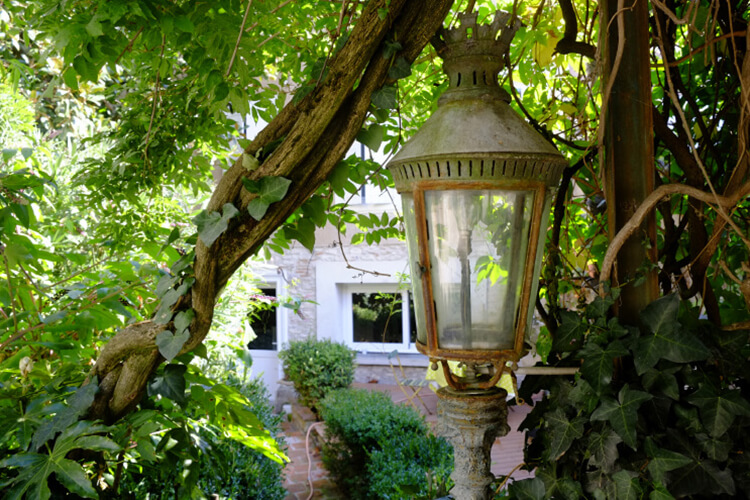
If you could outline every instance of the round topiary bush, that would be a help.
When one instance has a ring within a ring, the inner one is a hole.
[[[307,340],[290,342],[287,348],[279,353],[286,375],[292,382],[299,395],[300,403],[309,407],[317,413],[317,402],[333,390],[348,387],[352,383],[354,376],[356,353],[344,345],[327,340],[307,339]]]

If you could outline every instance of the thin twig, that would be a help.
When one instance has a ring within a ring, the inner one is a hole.
[[[694,49],[689,53],[681,58],[667,64],[670,67],[675,67],[684,62],[688,60],[697,54],[708,49],[711,45],[720,41],[730,38],[745,36],[747,33],[747,31],[738,31],[740,32],[728,33],[722,35],[707,41],[704,45]]]
[[[164,53],[165,45],[165,36],[163,33],[162,38],[162,42],[159,60],[159,66],[157,70],[156,80],[154,88],[154,93],[152,106],[152,110],[148,127],[144,150],[144,158],[148,167],[148,149],[150,142],[151,133],[159,98],[160,74],[160,68]]]
[[[100,260],[84,268],[77,271],[69,276],[54,283],[46,286],[42,287],[42,289],[49,289],[55,287],[73,279],[74,278],[96,267],[105,261],[107,259],[100,259]]]
[[[252,0],[248,0],[248,4],[245,12],[243,18],[234,49],[227,69],[225,74],[225,78],[229,76],[235,60],[241,40],[244,29],[252,4]]]
[[[11,311],[13,318],[14,327],[14,331],[17,335],[18,328],[17,321],[15,300],[15,296],[12,285],[9,265],[7,257],[3,251],[3,257],[6,273],[6,279],[8,284],[11,301]]]
[[[688,23],[688,19],[694,6],[693,4],[697,4],[697,2],[688,2],[687,11],[682,19],[678,18],[675,13],[659,0],[651,0],[651,3],[660,9],[664,13],[673,21],[675,25],[683,25]]]
[[[136,33],[126,46],[121,52],[116,59],[114,64],[116,65],[122,57],[124,53],[132,49],[133,44],[142,32],[144,28],[142,26]]]
[[[723,206],[719,201],[719,197],[703,162],[698,152],[698,149],[693,138],[690,124],[687,119],[675,91],[674,85],[665,59],[663,59],[665,70],[664,70],[668,85],[668,94],[679,116],[689,142],[692,153],[711,192],[715,196],[714,201],[717,206],[717,211],[722,217],[734,230],[746,244],[750,249],[750,241],[743,237],[743,232],[726,213]],[[662,32],[660,23],[656,23],[658,34],[658,41],[660,52],[664,58],[665,51]]]
[[[720,215],[725,214],[724,209],[735,206],[738,202],[750,193],[750,182],[748,182],[732,196],[727,197],[705,192],[693,187],[681,184],[666,184],[658,187],[646,197],[630,219],[624,225],[612,240],[603,259],[600,281],[600,294],[604,295],[604,283],[609,281],[613,264],[620,249],[627,239],[636,232],[645,218],[654,207],[666,197],[676,194],[687,195],[709,204],[713,203],[719,206],[722,211],[717,210]],[[750,242],[739,233],[741,238],[750,246]]]
[[[26,334],[32,331],[37,330],[47,325],[43,323],[39,323],[31,327],[18,331],[11,337],[5,341],[0,345],[0,352],[6,347],[17,340],[21,338]]]
[[[502,489],[505,485],[507,481],[511,478],[512,474],[514,473],[523,466],[525,465],[524,461],[513,468],[510,473],[506,475],[504,480],[503,480],[495,491],[495,494],[498,494]]]

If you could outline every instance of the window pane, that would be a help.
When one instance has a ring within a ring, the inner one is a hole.
[[[251,304],[251,310],[248,314],[250,324],[256,336],[257,337],[247,344],[248,349],[271,350],[277,350],[276,290],[273,288],[264,288],[260,290],[260,294],[253,297]]]
[[[387,293],[352,293],[353,342],[393,343],[403,343],[402,333],[401,294]]]
[[[415,345],[417,340],[418,330],[416,316],[415,312],[413,295],[411,291],[408,292],[409,308],[409,331],[410,329],[409,343],[412,347]]]

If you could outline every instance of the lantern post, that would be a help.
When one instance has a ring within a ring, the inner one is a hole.
[[[491,496],[490,450],[495,437],[507,434],[506,391],[496,386],[507,365],[521,358],[525,333],[532,317],[539,273],[551,196],[567,163],[562,155],[509,107],[510,96],[497,84],[503,58],[520,23],[507,13],[498,11],[489,25],[478,25],[476,13],[462,13],[458,29],[441,30],[433,43],[443,59],[450,86],[441,97],[435,112],[387,165],[402,198],[414,297],[418,350],[429,357],[432,369],[442,370],[449,385],[438,391],[438,429],[454,446],[453,496],[460,500],[487,499]],[[449,361],[458,362],[458,369],[451,368]]]

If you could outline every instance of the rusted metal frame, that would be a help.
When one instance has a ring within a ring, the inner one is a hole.
[[[483,383],[481,389],[496,385],[503,371],[506,360],[516,360],[522,348],[528,313],[531,287],[534,279],[533,272],[541,229],[541,218],[535,216],[543,211],[547,186],[544,182],[521,179],[512,179],[477,181],[471,180],[462,181],[453,180],[432,180],[420,181],[412,184],[417,234],[419,241],[419,251],[420,265],[426,270],[421,277],[426,314],[427,346],[417,341],[417,349],[433,361],[453,359],[463,361],[491,361],[496,372],[489,382]],[[424,191],[457,190],[500,190],[531,191],[534,196],[524,279],[519,315],[515,324],[515,344],[513,350],[481,350],[441,349],[438,344],[436,315],[431,276],[431,263],[429,254],[427,222]],[[441,363],[448,382],[454,389],[463,389],[467,386],[456,381],[448,368],[447,363]]]
[[[450,387],[456,390],[462,391],[468,389],[476,389],[485,390],[494,387],[499,381],[505,369],[505,359],[491,361],[494,369],[494,372],[492,377],[486,381],[475,384],[471,384],[462,382],[462,378],[456,375],[451,371],[447,359],[440,359],[441,364],[443,371],[444,377]]]
[[[538,280],[539,276],[534,276],[534,270],[536,262],[536,254],[539,249],[539,241],[541,230],[541,222],[543,218],[543,212],[545,205],[545,199],[546,189],[544,185],[540,185],[537,189],[533,204],[531,226],[529,236],[529,242],[527,250],[526,266],[524,270],[524,281],[522,289],[521,302],[519,306],[519,316],[516,323],[515,352],[520,353],[522,349],[525,336],[525,329],[528,321],[529,303],[534,280]]]

